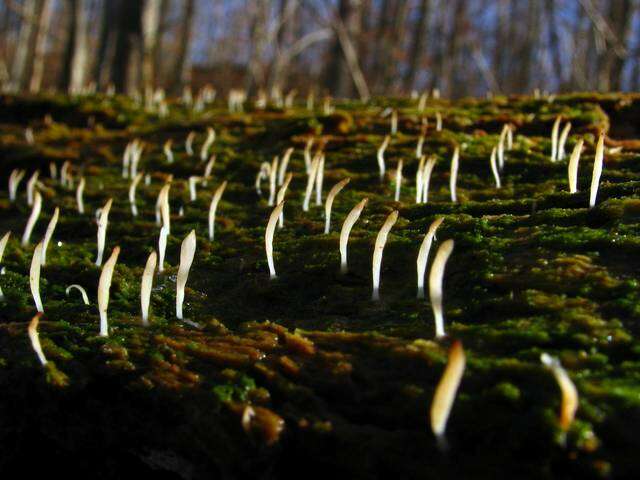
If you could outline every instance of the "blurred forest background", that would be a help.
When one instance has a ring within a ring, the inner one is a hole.
[[[497,93],[527,93],[536,88],[552,91],[593,90],[640,90],[640,41],[639,0],[115,0],[0,0],[0,83],[4,90],[37,92],[44,89],[78,92],[88,89],[106,90],[110,85],[118,91],[130,93],[159,87],[178,95],[186,85],[196,89],[210,83],[220,94],[239,87],[250,92],[296,89],[301,95],[315,90],[315,94],[367,98],[372,95],[397,95],[437,88],[443,96],[482,95],[489,91]]]

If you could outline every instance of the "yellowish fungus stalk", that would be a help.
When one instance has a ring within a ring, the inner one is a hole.
[[[450,175],[450,189],[451,201],[456,204],[457,200],[457,181],[459,165],[459,146],[456,146],[454,150],[451,162]]]
[[[109,301],[111,283],[114,270],[120,251],[120,246],[115,246],[111,255],[104,265],[99,278],[98,290],[97,294],[98,298],[98,305],[100,320],[100,328],[99,335],[104,337],[108,336],[108,324],[107,313]]]
[[[314,140],[311,136],[307,141],[304,150],[305,170],[307,174],[309,174],[311,169],[312,162],[311,153],[311,149],[314,143]]]
[[[43,352],[39,338],[38,328],[39,320],[43,314],[39,311],[32,319],[29,324],[28,329],[28,335],[31,341],[32,347],[36,354],[41,364],[44,366],[47,364],[47,360]]]
[[[443,278],[446,264],[454,248],[454,241],[450,239],[443,242],[440,246],[437,252],[432,265],[429,277],[429,287],[430,299],[434,315],[436,335],[436,338],[440,338],[445,337],[443,307]]]
[[[208,216],[208,228],[209,240],[212,241],[214,240],[215,228],[215,217],[218,205],[223,194],[227,186],[227,181],[224,181],[216,190],[213,195],[210,204]]]
[[[590,192],[590,196],[589,207],[592,208],[595,206],[599,185],[601,175],[603,167],[604,155],[604,133],[601,133],[598,140],[596,147]]]
[[[268,206],[273,206],[275,201],[276,192],[276,188],[278,168],[279,159],[278,156],[275,156],[272,161],[269,176],[269,181],[270,193],[268,201]]]
[[[271,168],[271,164],[268,162],[263,162],[257,175],[255,185],[256,191],[259,196],[263,195],[262,194],[261,187],[261,183],[262,179],[270,177]]]
[[[501,181],[498,169],[496,158],[496,151],[497,151],[496,147],[493,147],[490,158],[490,164],[491,168],[494,178],[496,186],[497,189],[501,188]]]
[[[566,155],[565,150],[565,146],[571,127],[571,123],[567,122],[560,135],[558,143],[558,160],[564,160]]]
[[[505,124],[502,129],[500,135],[498,145],[497,153],[499,169],[502,170],[504,167],[504,159],[505,143],[507,134],[508,126]]]
[[[215,130],[209,126],[207,129],[207,136],[205,141],[201,148],[200,154],[200,158],[202,162],[206,161],[208,157],[210,148],[214,142],[216,137]]]
[[[269,218],[265,232],[265,250],[271,279],[276,278],[276,274],[273,257],[273,240],[276,224],[284,206],[285,201],[282,201],[274,208]]]
[[[95,263],[98,267],[102,264],[103,254],[105,246],[106,236],[106,232],[108,224],[108,218],[109,214],[113,201],[114,200],[110,198],[101,210],[98,218],[97,243],[97,258]]]
[[[42,244],[42,259],[41,261],[43,266],[46,265],[46,259],[47,249],[58,221],[59,215],[59,207],[56,207],[53,214],[51,219],[47,227],[44,238]]]
[[[303,211],[308,211],[311,197],[313,190],[314,183],[316,179],[318,170],[320,164],[321,156],[320,154],[316,154],[315,158],[311,163],[311,167],[308,178],[303,205]]]
[[[155,250],[152,250],[148,257],[142,276],[141,285],[141,309],[142,323],[145,327],[149,325],[149,308],[154,274],[157,262],[157,254]]]
[[[278,186],[282,186],[284,182],[287,169],[291,156],[294,150],[291,146],[285,152],[283,155],[282,160],[280,164],[278,175]]]
[[[132,214],[135,218],[138,214],[138,211],[136,201],[136,190],[138,185],[143,177],[143,173],[141,171],[133,178],[130,184],[128,192],[128,197],[131,209]]]
[[[426,106],[426,102],[428,97],[428,92],[424,92],[420,95],[418,103],[418,111],[422,113],[424,110]]]
[[[31,213],[29,217],[22,237],[21,244],[23,247],[29,244],[31,234],[40,214],[42,203],[42,197],[40,193],[36,190],[34,197],[33,205]]]
[[[372,282],[373,286],[372,295],[372,300],[377,301],[380,299],[379,291],[381,267],[382,264],[383,252],[387,239],[389,233],[391,229],[396,222],[399,214],[398,210],[393,210],[387,217],[376,238],[372,262]]]
[[[561,119],[559,115],[554,122],[552,129],[551,138],[551,161],[554,162],[557,160],[558,154],[558,142],[559,128]]]
[[[131,141],[126,146],[123,154],[122,161],[122,178],[128,178],[129,168],[131,160],[132,150],[133,146]]]
[[[380,146],[377,151],[377,159],[379,170],[380,180],[382,181],[384,179],[385,171],[385,162],[384,155],[387,148],[390,142],[391,136],[387,135]]]
[[[64,187],[68,187],[70,174],[69,175],[69,171],[71,164],[69,160],[68,160],[64,162],[63,163],[60,172],[60,184]]]
[[[276,204],[279,204],[284,201],[284,198],[290,183],[292,179],[292,172],[286,175],[285,181],[278,191],[276,198]],[[279,228],[283,228],[284,224],[284,210],[281,210],[279,217],[279,222],[278,224]]]
[[[8,231],[0,240],[0,263],[1,263],[4,252],[5,251],[8,240],[11,234],[11,231]],[[1,288],[0,289],[0,301],[4,300],[4,294]]]
[[[431,224],[422,242],[418,253],[417,262],[417,299],[425,299],[424,282],[425,274],[430,250],[438,228],[443,221],[445,217],[439,217]]]
[[[134,146],[132,155],[131,159],[130,172],[130,178],[136,177],[139,163],[142,153],[144,149],[144,145],[140,141],[136,139],[134,142]]]
[[[174,161],[174,156],[172,150],[172,143],[173,143],[172,139],[169,139],[164,143],[163,150],[164,153],[168,163],[173,163]]]
[[[416,175],[416,204],[420,204],[422,196],[422,191],[424,168],[426,157],[421,155]]]
[[[436,157],[432,156],[428,158],[423,169],[422,188],[422,203],[428,203],[428,198],[430,183],[430,179],[434,168],[436,163]]]
[[[425,135],[421,135],[418,140],[415,153],[417,159],[420,159],[423,155],[423,147],[425,139]]]
[[[195,230],[191,230],[191,232],[186,236],[181,245],[180,258],[180,263],[177,276],[176,285],[176,317],[181,320],[183,320],[183,305],[185,293],[185,287],[187,282],[190,269],[194,258],[196,247],[196,237]]]
[[[398,162],[396,171],[395,180],[395,188],[394,201],[398,202],[400,200],[400,196],[402,181],[402,176],[403,162],[401,158]]]
[[[193,142],[195,138],[195,132],[191,131],[188,135],[185,141],[185,149],[186,153],[190,156],[193,156],[194,152],[193,151]]]
[[[170,234],[170,216],[169,193],[171,185],[172,184],[168,183],[162,187],[160,195],[160,210],[162,225],[166,227],[167,230],[167,234]]]
[[[447,365],[439,382],[436,388],[432,402],[430,412],[430,418],[431,428],[436,438],[441,449],[446,449],[445,431],[448,420],[465,368],[466,362],[466,358],[461,341],[455,340],[450,348]]]
[[[31,292],[38,312],[43,312],[43,306],[40,293],[40,276],[42,256],[42,241],[36,245],[32,258],[29,277]]]
[[[81,176],[76,192],[76,201],[77,205],[78,213],[83,214],[84,214],[84,204],[83,195],[86,183],[85,178]]]
[[[442,116],[440,112],[436,112],[436,131],[441,131],[442,129],[443,122],[442,120]]]
[[[169,234],[166,226],[162,226],[160,230],[158,244],[159,257],[158,268],[159,273],[164,271],[164,262],[166,250],[167,242],[167,238]]]
[[[322,191],[324,174],[325,157],[323,153],[320,157],[320,161],[318,167],[316,175],[315,187],[316,197],[316,205],[322,205]]]
[[[86,306],[90,304],[86,290],[81,285],[77,284],[71,284],[66,288],[65,293],[68,296],[71,290],[74,289],[78,290],[80,292],[83,302]]]
[[[577,186],[578,172],[579,162],[584,142],[584,140],[580,139],[575,146],[571,154],[568,165],[568,177],[569,189],[572,194],[577,192]]]
[[[345,178],[332,187],[327,196],[325,203],[325,228],[324,233],[327,234],[330,232],[330,223],[332,206],[335,198],[346,185],[350,182],[350,178]]]
[[[398,126],[398,115],[397,110],[394,109],[391,114],[390,125],[390,133],[395,136],[397,134]]]
[[[202,179],[200,176],[190,176],[188,179],[188,184],[190,195],[190,202],[195,202],[197,198],[197,193],[196,186],[198,182]]]
[[[206,187],[211,176],[212,170],[215,164],[216,159],[216,155],[212,155],[205,166],[202,183],[202,185]]]
[[[364,198],[351,210],[344,220],[341,230],[339,244],[341,259],[341,271],[343,274],[348,272],[347,254],[347,250],[350,233],[355,223],[356,223],[368,201],[368,198]]]
[[[27,184],[27,202],[28,206],[32,206],[33,204],[35,187],[38,180],[39,174],[39,170],[36,170],[32,175],[28,181]]]
[[[507,150],[511,151],[513,148],[513,126],[509,124],[507,126],[506,140],[507,142]]]
[[[21,181],[24,177],[26,173],[24,170],[14,169],[11,173],[9,180],[9,198],[10,202],[14,202],[16,197],[18,187]]]
[[[551,370],[561,390],[562,397],[559,421],[561,427],[564,432],[568,431],[575,417],[579,402],[577,389],[558,359],[552,357],[546,353],[542,353],[540,358],[545,367]]]

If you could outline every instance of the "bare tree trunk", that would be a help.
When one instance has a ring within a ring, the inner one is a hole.
[[[454,6],[452,22],[447,39],[447,51],[443,66],[443,76],[442,74],[443,90],[447,96],[455,96],[461,91],[462,87],[456,80],[456,62],[460,55],[461,49],[465,42],[466,16],[466,0],[456,0]]]
[[[520,51],[519,57],[522,63],[519,69],[519,75],[516,76],[518,79],[517,85],[522,92],[527,92],[530,88],[535,61],[535,52],[540,30],[540,7],[538,2],[533,1],[528,4],[527,20],[525,33]]]
[[[419,8],[418,17],[414,26],[414,30],[412,36],[412,42],[410,50],[407,70],[404,79],[404,88],[406,92],[410,90],[414,87],[415,80],[423,55],[425,46],[425,42],[429,20],[429,13],[431,0],[421,0]]]
[[[352,39],[357,38],[360,22],[359,9],[361,5],[360,0],[340,0],[336,22],[340,24],[336,28],[336,36],[330,50],[326,70],[325,87],[337,97],[352,97],[355,91],[355,87],[344,47],[345,40],[351,42],[351,47],[353,47],[353,43]],[[349,37],[340,39],[341,35]]]
[[[554,0],[545,0],[545,7],[549,39],[548,37],[549,46],[555,77],[557,80],[557,84],[558,90],[561,90],[563,85],[562,68],[563,63],[561,58],[560,43],[556,21],[556,6]]]
[[[62,76],[60,88],[71,93],[75,93],[84,88],[88,61],[87,50],[88,35],[87,34],[87,0],[68,0],[69,6],[69,31],[64,55]]]
[[[111,73],[111,79],[117,91],[131,94],[139,88],[140,80],[140,68],[142,57],[142,28],[141,24],[142,8],[141,2],[126,0],[120,0],[117,21],[117,33]]]
[[[162,48],[162,44],[163,36],[165,32],[170,3],[169,0],[161,0],[160,10],[158,24],[158,30],[157,37],[153,49],[153,60],[154,64],[153,69],[154,74],[153,83],[156,87],[162,86],[161,78],[163,78],[164,52]]]
[[[161,14],[161,0],[146,0],[142,14],[143,48],[142,83],[145,90],[154,88],[155,72],[155,55],[158,38],[159,25]]]
[[[113,60],[113,54],[115,45],[116,33],[114,26],[117,17],[118,9],[117,1],[111,0],[109,1],[104,1],[103,6],[100,24],[100,30],[96,61],[95,59],[93,70],[93,79],[101,90],[105,88],[111,77],[111,67]]]
[[[41,87],[44,69],[44,61],[46,42],[49,28],[51,13],[51,0],[40,0],[36,18],[34,19],[37,23],[36,32],[34,40],[32,58],[32,67],[29,84],[29,91],[33,93],[37,93]]]
[[[191,79],[190,64],[188,61],[188,55],[192,36],[193,20],[195,12],[195,4],[194,0],[184,0],[183,7],[183,14],[180,31],[178,38],[178,50],[175,65],[173,69],[173,77],[170,86],[171,92],[178,93],[182,87],[189,84]]]
[[[625,50],[624,55],[618,55],[610,51],[608,57],[609,87],[616,90],[622,90],[622,72],[626,61],[629,56],[628,53],[630,49],[629,40],[629,35],[631,28],[631,22],[633,15],[634,6],[632,0],[613,0],[610,4],[610,12],[609,10],[610,23],[617,39]]]

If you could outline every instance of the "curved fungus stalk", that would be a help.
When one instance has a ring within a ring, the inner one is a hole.
[[[566,155],[565,150],[565,145],[568,138],[569,133],[571,129],[571,123],[567,122],[560,135],[558,143],[558,147],[557,160],[564,160]]]
[[[348,269],[347,258],[347,250],[350,233],[354,225],[359,218],[363,210],[368,202],[368,198],[364,198],[351,210],[344,220],[341,230],[339,242],[339,247],[341,258],[341,273],[347,273]]]
[[[318,206],[322,205],[322,193],[324,174],[325,156],[323,153],[320,157],[320,160],[317,171],[315,184],[316,200],[316,205]]]
[[[442,130],[443,122],[441,113],[438,111],[435,116],[436,116],[436,131],[438,131],[438,132]]]
[[[595,206],[599,185],[601,175],[603,166],[604,156],[604,133],[601,133],[597,142],[594,161],[590,191],[589,207],[592,208]]]
[[[42,205],[42,197],[40,193],[36,190],[34,197],[33,205],[31,213],[29,217],[22,237],[21,244],[23,247],[29,244],[31,234],[40,214]]]
[[[278,186],[282,186],[285,180],[285,177],[290,158],[295,148],[291,147],[285,151],[283,155],[282,160],[280,164],[278,175]]]
[[[42,253],[41,262],[43,266],[46,265],[46,259],[47,249],[58,221],[59,215],[59,207],[56,207],[53,214],[51,219],[47,227],[44,238],[42,244]]]
[[[443,278],[446,264],[454,248],[454,241],[450,239],[443,242],[438,249],[431,268],[429,278],[429,288],[430,300],[434,316],[436,336],[436,338],[441,338],[445,336],[443,309]]]
[[[159,273],[164,271],[164,262],[166,250],[167,243],[167,239],[169,234],[166,226],[162,226],[160,230],[158,244],[159,257],[158,268]]]
[[[430,156],[426,162],[423,169],[422,188],[422,203],[428,203],[428,198],[430,183],[431,176],[436,163],[436,159],[434,156]]]
[[[29,324],[28,329],[28,334],[32,347],[36,354],[42,366],[45,366],[48,362],[43,352],[40,341],[39,336],[38,330],[39,320],[43,314],[39,311],[32,319]]]
[[[128,178],[129,168],[131,162],[132,148],[132,142],[128,142],[123,153],[122,162],[122,178]]]
[[[70,181],[70,177],[69,170],[71,166],[71,162],[68,160],[64,162],[63,163],[60,170],[60,185],[67,188]]]
[[[196,187],[198,182],[202,180],[203,179],[199,176],[190,176],[188,179],[188,186],[190,194],[190,202],[195,202],[197,199],[197,191]]]
[[[212,241],[214,240],[215,228],[215,217],[218,205],[225,190],[227,186],[227,181],[224,181],[215,191],[210,204],[208,215],[208,228],[209,240]]]
[[[11,231],[8,231],[0,240],[0,263],[1,263],[4,252],[5,251],[8,240],[11,234]],[[0,301],[4,300],[4,294],[1,288],[0,289]]]
[[[551,137],[551,161],[554,162],[558,159],[558,142],[559,128],[561,120],[561,116],[557,116],[555,120],[552,128]]]
[[[504,158],[505,144],[507,133],[508,128],[506,124],[502,128],[499,138],[497,153],[498,163],[499,168],[501,171],[504,167]]]
[[[278,156],[275,156],[272,161],[270,169],[269,178],[269,186],[270,192],[268,202],[268,206],[273,206],[275,201],[277,177],[279,160]]]
[[[172,139],[168,139],[164,144],[163,148],[163,152],[166,158],[168,163],[173,163],[174,161],[174,157],[172,149],[172,143],[173,143]]]
[[[85,178],[81,176],[76,192],[76,200],[78,213],[83,214],[85,213],[83,195],[86,183]]]
[[[141,281],[141,311],[142,323],[144,326],[148,326],[149,310],[151,294],[153,282],[153,277],[157,262],[157,254],[155,250],[151,251],[146,262]]]
[[[208,182],[211,178],[211,173],[216,161],[216,156],[212,154],[205,166],[203,176],[202,185],[206,187],[208,183]]]
[[[86,306],[90,304],[86,290],[81,285],[77,284],[71,284],[66,288],[65,293],[68,296],[71,290],[74,289],[78,290],[80,292],[83,302]]]
[[[372,281],[373,285],[372,300],[377,301],[380,299],[379,291],[380,281],[380,275],[383,255],[383,251],[387,241],[388,235],[391,229],[396,222],[399,214],[398,210],[394,210],[387,217],[376,238],[372,262]]]
[[[111,255],[104,265],[101,272],[99,279],[97,296],[98,298],[98,305],[100,320],[100,328],[99,335],[104,337],[108,336],[108,325],[107,312],[109,301],[111,283],[114,270],[120,251],[120,246],[115,246]]]
[[[201,148],[200,154],[200,158],[202,162],[206,161],[208,157],[210,148],[214,142],[216,138],[215,130],[209,126],[207,129],[207,136],[205,141]]]
[[[138,211],[136,201],[136,193],[137,187],[143,177],[143,173],[141,171],[133,178],[130,184],[128,192],[128,197],[131,209],[132,216],[136,217],[138,215]]]
[[[490,158],[490,164],[497,190],[501,188],[501,181],[500,177],[496,160],[496,147],[493,147]]]
[[[579,402],[578,392],[574,384],[558,359],[550,356],[546,353],[542,353],[540,358],[544,366],[552,372],[561,390],[562,397],[559,420],[560,427],[564,432],[568,431],[575,417]]]
[[[324,233],[327,234],[330,232],[330,223],[332,206],[335,198],[346,185],[350,182],[350,178],[345,178],[332,187],[327,196],[325,203],[325,226]]]
[[[507,150],[510,151],[513,149],[513,132],[514,128],[512,124],[508,124],[506,125],[507,129],[506,138],[507,146]]]
[[[425,139],[425,135],[420,135],[420,136],[417,143],[415,154],[416,158],[419,159],[423,156],[423,147]]]
[[[17,190],[20,183],[26,174],[25,170],[14,169],[11,173],[9,180],[9,198],[10,202],[14,202],[16,198]]]
[[[186,138],[185,143],[185,149],[186,153],[190,156],[193,156],[194,152],[193,151],[193,142],[195,138],[195,132],[191,131]]]
[[[584,142],[581,138],[574,147],[569,159],[568,168],[568,178],[569,190],[572,194],[578,192],[577,188],[578,172],[579,162]]]
[[[377,159],[379,170],[380,180],[382,181],[384,179],[385,171],[385,162],[384,155],[387,148],[389,144],[391,139],[390,135],[386,135],[382,143],[377,151]]]
[[[397,110],[394,109],[391,114],[390,123],[390,133],[395,136],[397,134],[398,126],[398,115]]]
[[[466,362],[466,358],[462,344],[459,340],[453,342],[449,352],[447,364],[435,391],[430,410],[430,418],[431,428],[437,440],[439,446],[442,450],[446,450],[446,444],[445,431],[448,420],[465,368]]]
[[[444,217],[439,217],[431,224],[422,242],[418,253],[417,262],[417,299],[425,299],[424,284],[425,274],[428,261],[428,258],[435,235],[438,228],[444,220]]]
[[[457,203],[457,181],[459,165],[459,146],[456,146],[453,154],[451,162],[450,175],[450,183],[449,181],[451,200],[453,203]]]
[[[42,260],[42,241],[35,246],[30,268],[29,279],[31,292],[38,312],[44,312],[40,292],[40,275]]]
[[[172,184],[167,183],[162,187],[158,196],[157,205],[156,220],[160,219],[163,226],[165,226],[167,230],[167,234],[170,234],[170,216],[169,193]]]
[[[402,182],[402,176],[403,162],[401,158],[398,162],[396,170],[395,181],[395,188],[394,201],[399,202]]]
[[[314,185],[319,167],[321,155],[317,154],[316,155],[312,162],[307,182],[303,204],[303,211],[309,211],[309,205]]]
[[[276,204],[279,204],[284,201],[284,198],[290,183],[292,179],[292,172],[286,175],[285,181],[278,191],[276,198]],[[279,216],[279,220],[278,224],[279,228],[283,228],[284,224],[284,211],[282,210]]]
[[[34,199],[34,193],[36,185],[39,175],[39,170],[36,170],[29,179],[27,183],[27,202],[28,206],[32,206]]]
[[[416,174],[416,204],[420,203],[422,196],[422,189],[424,169],[426,158],[424,155],[420,157],[418,168]]]
[[[130,174],[130,178],[134,178],[137,173],[138,165],[141,158],[142,153],[144,149],[144,146],[137,138],[134,142],[134,146],[131,157]]]
[[[101,210],[97,221],[98,225],[97,236],[97,258],[95,263],[97,266],[101,266],[102,262],[105,245],[106,237],[106,232],[108,224],[108,218],[109,214],[113,201],[114,200],[110,198]]]
[[[273,240],[276,224],[281,212],[282,212],[285,203],[284,200],[275,207],[270,215],[265,232],[265,248],[266,254],[270,275],[270,279],[276,278],[276,274],[273,257]]]
[[[309,174],[311,169],[312,162],[311,153],[311,147],[312,149],[314,142],[314,140],[311,136],[307,141],[304,150],[305,170],[307,174]]]
[[[259,197],[262,195],[261,187],[261,183],[262,179],[270,177],[271,168],[271,164],[268,162],[262,162],[258,173],[256,178],[255,185],[256,191]]]
[[[185,293],[185,288],[188,278],[190,269],[194,258],[196,247],[196,237],[195,230],[193,230],[182,240],[180,255],[180,261],[176,283],[176,316],[179,320],[183,320],[183,305]]]

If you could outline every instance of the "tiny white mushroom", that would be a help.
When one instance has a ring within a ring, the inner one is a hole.
[[[421,201],[422,195],[422,191],[424,168],[426,159],[425,155],[421,156],[416,174],[416,204],[419,204]]]
[[[441,131],[442,129],[442,116],[440,112],[436,112],[436,131]]]
[[[285,152],[283,155],[282,160],[280,164],[278,175],[278,186],[282,186],[284,182],[287,168],[292,154],[294,150],[291,146]]]
[[[398,115],[397,110],[394,109],[391,114],[390,125],[390,131],[391,135],[395,135],[397,134],[398,126]]]
[[[447,261],[453,250],[454,246],[454,241],[450,239],[443,242],[438,249],[431,268],[429,278],[429,290],[431,303],[435,321],[436,338],[440,338],[445,337],[443,307],[443,280],[444,272]]]
[[[271,164],[268,162],[262,162],[256,178],[255,185],[256,191],[259,197],[262,195],[261,187],[261,183],[262,179],[270,177],[271,168]]]
[[[166,250],[167,243],[168,231],[167,227],[163,225],[160,230],[158,244],[159,257],[158,266],[158,271],[161,272],[164,270],[164,262]]]
[[[150,300],[153,281],[153,277],[157,262],[157,254],[155,250],[153,250],[148,257],[142,276],[141,283],[141,310],[142,322],[144,326],[148,326],[149,310]]]
[[[457,202],[457,180],[459,165],[459,146],[456,146],[453,154],[451,162],[450,177],[450,189],[451,201],[455,203]]]
[[[553,374],[561,390],[562,396],[560,416],[559,422],[562,430],[566,432],[570,427],[573,422],[578,406],[578,393],[574,384],[558,359],[552,357],[546,353],[541,353],[541,361]]]
[[[332,206],[335,198],[342,189],[350,182],[350,178],[345,178],[332,187],[327,196],[325,203],[325,228],[324,233],[328,234],[330,230],[330,222]]]
[[[67,297],[72,289],[77,289],[80,293],[82,297],[84,305],[88,305],[90,304],[86,290],[81,285],[77,284],[71,284],[66,288],[65,293]]]
[[[11,234],[11,231],[8,231],[0,240],[0,263],[1,263],[4,252],[5,251],[8,240]],[[3,294],[1,287],[0,289],[0,301],[4,299],[4,292]],[[4,273],[4,266],[0,272]]]
[[[59,215],[59,207],[56,207],[53,214],[51,219],[47,227],[44,238],[42,244],[42,258],[41,262],[43,266],[46,265],[46,257],[48,246],[58,221]]]
[[[571,123],[567,122],[561,133],[559,138],[558,145],[557,160],[564,160],[566,155],[565,150],[565,146],[571,127]]]
[[[108,325],[107,312],[110,294],[110,288],[112,281],[113,272],[120,252],[120,246],[115,246],[111,255],[104,265],[99,278],[98,291],[98,305],[100,320],[100,328],[99,335],[104,337],[108,336]]]
[[[38,329],[39,320],[43,313],[40,312],[34,316],[30,322],[28,328],[28,335],[31,341],[32,347],[36,354],[40,362],[43,366],[47,364],[47,360],[43,352],[39,338]]]
[[[589,207],[591,208],[595,206],[599,185],[601,175],[603,166],[604,156],[604,133],[601,133],[598,140],[596,147],[590,192],[590,196]]]
[[[272,161],[270,170],[269,179],[270,195],[269,193],[268,205],[273,207],[275,200],[276,192],[276,188],[278,168],[279,159],[278,156],[275,156]]]
[[[199,176],[190,176],[188,179],[188,184],[190,195],[190,202],[195,202],[197,198],[197,192],[196,188],[197,182],[201,181],[202,178]]]
[[[402,182],[402,174],[403,162],[401,158],[398,162],[396,170],[395,181],[395,188],[394,201],[399,202]]]
[[[84,208],[83,193],[85,188],[86,182],[84,177],[81,177],[78,186],[76,190],[76,200],[78,212],[81,214],[84,214]]]
[[[126,146],[123,154],[122,161],[122,178],[127,178],[128,176],[130,163],[131,161],[132,150],[133,146],[131,141]]]
[[[440,225],[443,221],[445,217],[439,217],[431,224],[422,242],[418,253],[417,262],[417,298],[421,299],[425,298],[424,287],[424,280],[430,249],[437,230]]]
[[[38,180],[39,174],[39,170],[36,170],[29,179],[27,183],[27,202],[28,206],[33,206],[34,193],[36,184]]]
[[[14,169],[11,173],[9,180],[9,196],[10,202],[14,202],[16,197],[17,191],[19,184],[24,177],[26,173],[24,170]]]
[[[202,162],[206,161],[208,157],[210,147],[214,142],[216,137],[215,130],[209,126],[207,129],[207,136],[205,141],[201,148],[200,154],[200,158]]]
[[[349,237],[352,228],[360,216],[369,199],[364,198],[351,210],[344,220],[341,230],[339,244],[341,259],[341,272],[346,273],[348,269],[347,264],[347,249]]]
[[[135,218],[138,214],[138,211],[136,201],[136,191],[137,187],[143,176],[142,171],[133,178],[130,184],[128,192],[128,197],[130,204],[132,214]]]
[[[31,234],[40,214],[42,203],[42,198],[40,193],[36,190],[34,197],[33,205],[31,213],[29,217],[22,237],[21,244],[22,246],[26,246],[29,242]]]
[[[283,202],[286,193],[293,176],[292,173],[286,175],[285,181],[278,191],[276,198],[276,204]],[[278,224],[279,228],[283,228],[284,224],[284,210],[282,210],[279,216],[279,220]]]
[[[97,223],[98,224],[97,235],[97,256],[95,264],[98,266],[102,265],[103,254],[105,246],[106,236],[106,232],[108,224],[108,218],[109,214],[113,201],[114,200],[110,198],[105,204],[103,208],[100,211]]]
[[[227,186],[227,181],[224,181],[215,191],[210,204],[208,216],[208,226],[209,240],[212,241],[214,240],[215,226],[215,218],[217,207],[222,196]]]
[[[316,175],[315,187],[316,197],[316,205],[322,205],[322,191],[324,175],[325,157],[323,153],[320,157],[320,161],[318,167]]]
[[[578,172],[579,162],[584,142],[584,140],[580,139],[575,146],[571,154],[568,165],[568,177],[569,189],[572,194],[577,192],[577,186]]]
[[[417,143],[415,155],[417,159],[421,158],[423,154],[423,147],[425,139],[425,135],[421,135],[418,140],[418,143]]]
[[[561,120],[561,116],[557,116],[552,128],[551,139],[551,161],[554,162],[557,160],[558,154],[558,140],[559,128]]]
[[[436,159],[434,156],[430,156],[426,162],[423,169],[422,188],[422,203],[428,203],[428,198],[430,183],[431,175],[436,163]]]
[[[42,254],[42,241],[36,245],[32,258],[29,275],[30,287],[33,298],[38,312],[43,312],[43,306],[40,293],[40,277]]]
[[[312,160],[311,155],[311,149],[314,143],[314,139],[311,137],[307,139],[307,141],[304,150],[305,170],[307,174],[309,174],[311,169]]]
[[[380,299],[379,292],[381,267],[383,255],[383,251],[387,240],[388,235],[391,229],[396,222],[399,214],[398,210],[393,210],[387,217],[376,238],[373,255],[372,264],[372,281],[373,285],[372,296],[372,300],[376,301]]]
[[[314,159],[311,164],[311,168],[309,174],[303,204],[303,211],[308,211],[311,197],[313,190],[314,183],[316,179],[318,170],[320,163],[321,155],[316,155]]]
[[[215,155],[211,155],[205,167],[203,176],[202,185],[206,187],[210,178],[211,178],[211,173],[216,161],[216,157]]]
[[[270,279],[274,279],[276,275],[273,258],[273,240],[276,224],[284,206],[285,201],[282,201],[274,208],[269,218],[265,232],[265,248],[270,275]]]
[[[189,156],[193,156],[194,152],[193,151],[193,143],[195,136],[195,132],[191,131],[188,135],[185,141],[185,148],[186,152]]]
[[[385,173],[385,163],[384,154],[389,144],[391,137],[387,135],[380,146],[377,151],[377,159],[379,170],[380,180],[382,181],[384,177]]]
[[[496,160],[496,147],[493,147],[490,158],[490,164],[491,168],[494,178],[496,186],[497,189],[501,188],[501,181],[500,177]]]
[[[498,148],[497,150],[498,164],[501,171],[504,167],[504,156],[505,144],[508,127],[507,125],[504,125],[499,137]]]
[[[174,161],[174,156],[172,150],[172,139],[168,139],[164,144],[163,149],[163,151],[166,157],[168,163],[173,163]]]
[[[180,255],[180,261],[176,283],[176,317],[181,320],[183,319],[183,305],[185,293],[185,288],[188,278],[190,269],[194,258],[196,247],[196,237],[195,230],[193,230],[182,240]]]

